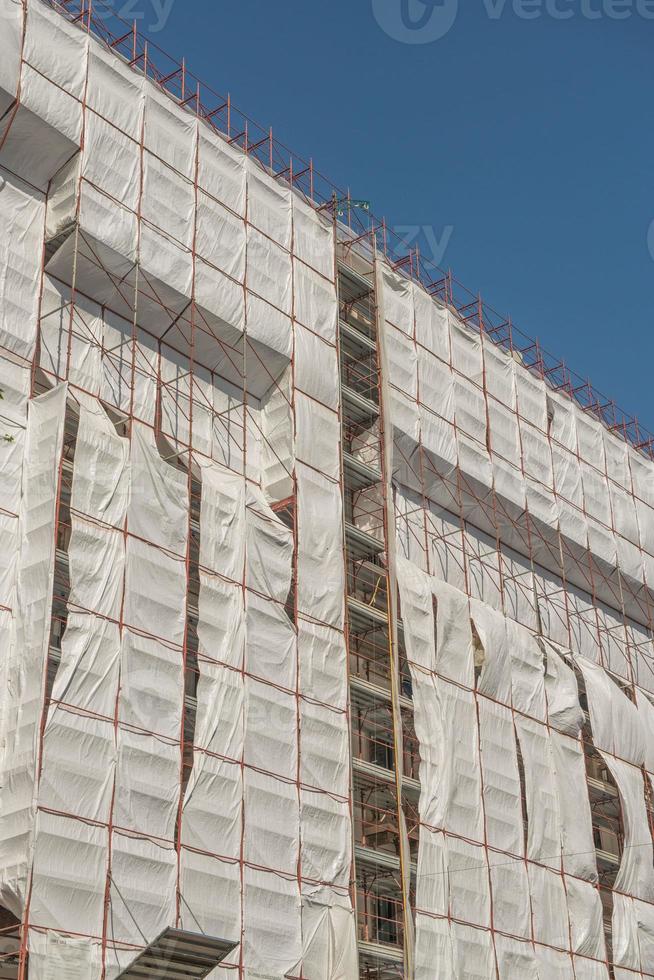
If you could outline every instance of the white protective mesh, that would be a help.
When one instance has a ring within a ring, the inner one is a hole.
[[[610,954],[616,979],[654,974],[654,883],[651,818],[654,771],[654,651],[654,483],[652,463],[571,398],[533,344],[521,350],[509,324],[490,325],[479,303],[455,304],[449,277],[431,293],[359,241],[349,249],[334,244],[347,231],[298,193],[305,182],[251,146],[206,124],[192,99],[175,100],[143,74],[143,59],[118,56],[79,23],[40,0],[2,0],[0,10],[0,386],[0,523],[0,635],[5,647],[1,708],[0,902],[26,927],[30,977],[114,977],[162,928],[172,925],[229,938],[238,946],[214,978],[301,976],[318,980],[349,980],[358,974],[358,940],[378,940],[415,963],[415,976],[607,980]],[[366,265],[380,341],[367,366],[374,390],[377,354],[382,372],[380,412],[352,435],[339,375],[348,359],[337,282],[336,252],[355,270]],[[406,757],[406,793],[381,818],[382,861],[352,851],[376,838],[354,807],[353,786],[392,800],[397,749]],[[350,763],[357,697],[367,698],[392,726],[382,753]],[[391,595],[396,564],[401,604],[396,681],[390,692]],[[378,478],[349,497],[352,458]],[[415,949],[408,907],[412,869],[399,859],[416,859]],[[380,548],[358,566],[344,560],[347,546]],[[359,890],[358,924],[350,899]]]

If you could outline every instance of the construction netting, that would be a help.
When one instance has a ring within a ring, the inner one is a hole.
[[[420,287],[387,268],[380,275],[388,354],[401,611],[420,756],[419,844],[417,862],[415,977],[433,978],[435,962],[444,963],[442,976],[581,978],[619,977],[652,975],[652,802],[647,748],[652,736],[653,650],[651,640],[651,464],[593,418],[448,309],[432,302]],[[604,762],[609,776],[601,785],[619,800],[619,822],[599,822],[606,799],[585,790],[594,755]]]
[[[236,948],[210,976],[313,980],[475,978],[482,980],[599,980],[654,976],[654,464],[473,322],[428,292],[296,189],[286,173],[277,173],[148,76],[141,58],[124,58],[54,2],[0,0],[0,490],[1,753],[0,758],[0,962],[22,979],[115,977],[169,926],[234,942]],[[347,303],[340,276],[349,264]]]
[[[354,922],[350,898],[351,832],[336,335],[337,313],[333,225],[117,57],[45,4],[2,2],[2,89],[17,101],[3,130],[2,361],[3,416],[13,438],[3,452],[3,671],[2,902],[28,929],[29,977],[115,975],[169,924],[238,942],[224,975],[239,967],[249,976],[352,975],[356,958]],[[272,508],[291,496],[297,503],[290,522]],[[65,583],[57,572],[57,555],[65,562]]]

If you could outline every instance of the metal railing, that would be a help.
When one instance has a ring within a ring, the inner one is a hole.
[[[426,260],[417,249],[408,249],[403,239],[388,227],[385,220],[347,205],[351,196],[323,175],[308,161],[294,153],[273,135],[273,130],[256,123],[233,105],[230,95],[222,96],[188,70],[185,60],[178,61],[137,30],[136,23],[123,20],[106,0],[45,0],[50,6],[97,37],[122,56],[126,63],[152,80],[178,103],[259,163],[271,175],[286,182],[316,208],[333,213],[338,202],[339,221],[349,225],[351,235],[376,246],[398,272],[420,283],[432,296],[453,309],[469,327],[482,333],[498,346],[515,354],[525,368],[543,379],[555,390],[564,391],[586,411],[651,459],[654,459],[654,435],[581,376],[568,368],[564,361],[548,353],[540,344],[521,331],[507,318],[458,281],[451,273]]]

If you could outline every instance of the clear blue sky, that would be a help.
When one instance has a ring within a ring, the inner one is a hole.
[[[403,43],[389,36],[374,17],[373,3],[383,6],[391,32],[401,33],[400,6],[405,3],[414,18],[424,13],[430,30],[455,7],[455,0],[437,0],[432,14],[417,0],[175,0],[167,24],[153,39],[172,54],[185,56],[191,69],[256,120],[273,127],[277,136],[358,198],[369,198],[376,213],[395,225],[430,225],[439,239],[447,225],[454,228],[442,264],[526,331],[654,431],[654,404],[652,399],[654,259],[648,248],[648,231],[654,218],[654,2],[641,0],[653,19],[645,19],[630,0],[557,0],[559,10],[572,9],[573,17],[562,21],[544,9],[535,20],[519,16],[508,0],[500,17],[488,15],[499,0],[460,0],[457,18],[446,36],[427,44]],[[147,22],[153,23],[152,0],[137,0]],[[589,10],[602,12],[595,20],[587,16]],[[538,11],[536,0],[525,10]]]

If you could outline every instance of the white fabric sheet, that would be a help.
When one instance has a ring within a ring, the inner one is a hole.
[[[298,568],[297,599],[299,611],[306,617],[338,628],[342,627],[344,614],[344,573],[342,539],[342,503],[340,485],[331,481],[309,467],[298,462],[296,467],[298,520]]]
[[[0,22],[2,26],[0,30],[0,106],[3,114],[17,95],[20,70],[20,56],[23,34],[24,20],[23,5],[21,0],[10,0],[2,5],[0,12]]]
[[[0,321],[0,346],[28,359],[33,356],[35,346],[41,275],[41,255],[45,215],[45,205],[42,197],[15,178],[0,170],[3,185],[0,197],[0,222],[4,230],[0,244],[0,294],[2,298],[2,317]]]
[[[43,764],[39,790],[39,805],[90,820],[109,822],[116,767],[116,751],[113,718],[117,696],[120,641],[118,622],[124,578],[124,548],[122,530],[127,510],[129,487],[128,442],[118,436],[98,403],[81,404],[74,463],[71,514],[73,531],[68,550],[70,573],[69,615],[61,649],[61,662],[55,678],[43,744]],[[64,821],[59,832],[62,842],[54,846],[49,824],[58,819],[42,812],[37,829],[36,852],[44,863],[39,876],[36,861],[32,889],[33,900],[59,912],[56,928],[101,936],[109,836],[105,828],[92,828],[77,821]],[[65,867],[82,869],[92,858],[94,873],[79,889],[87,904],[84,916],[75,901],[64,901],[59,893],[61,870],[46,870],[54,855]],[[86,943],[86,955],[92,955],[92,947]],[[89,716],[88,711],[104,717]]]
[[[19,519],[20,542],[17,565],[15,617],[12,627],[6,674],[8,708],[4,720],[2,767],[3,805],[0,826],[2,860],[0,868],[0,896],[4,905],[20,918],[25,902],[31,842],[34,832],[34,813],[40,728],[51,617],[55,551],[55,522],[60,460],[62,451],[67,391],[65,384],[29,402]]]

